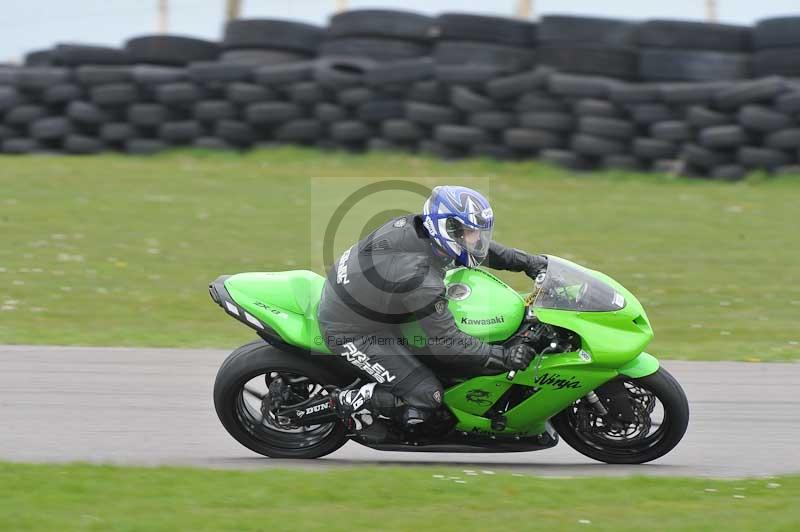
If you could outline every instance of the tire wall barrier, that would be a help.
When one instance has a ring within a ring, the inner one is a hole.
[[[753,169],[797,173],[800,154],[800,16],[767,19],[749,27],[668,20],[632,21],[568,16],[544,16],[539,23],[459,13],[430,17],[406,11],[356,10],[333,15],[327,28],[282,20],[240,19],[227,23],[221,43],[174,35],[138,36],[118,48],[65,43],[28,53],[24,65],[0,65],[0,151],[7,154],[50,153],[90,154],[109,150],[148,155],[176,145],[231,150],[278,144],[298,144],[353,151],[387,149],[411,151],[447,158],[486,156],[498,159],[540,159],[575,170],[602,168],[669,171],[735,181]]]

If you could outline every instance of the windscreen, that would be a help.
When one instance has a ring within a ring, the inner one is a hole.
[[[595,277],[588,271],[568,261],[548,255],[548,266],[546,272],[538,277],[535,282],[535,289],[536,295],[532,304],[533,307],[565,310],[602,312],[619,310],[625,306],[625,301],[622,295],[616,292],[610,285]]]

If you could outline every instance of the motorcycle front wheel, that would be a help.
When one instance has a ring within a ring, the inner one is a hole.
[[[681,386],[667,370],[660,368],[656,373],[641,378],[617,377],[622,381],[625,397],[611,398],[602,394],[602,387],[597,390],[601,403],[621,400],[628,401],[632,412],[624,421],[615,418],[613,411],[608,415],[600,415],[585,398],[577,401],[551,419],[552,425],[558,433],[573,449],[590,458],[612,464],[639,464],[654,460],[670,452],[681,440],[688,426],[689,410],[687,398]]]

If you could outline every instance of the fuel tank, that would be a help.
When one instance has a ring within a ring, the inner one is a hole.
[[[485,342],[492,342],[505,340],[518,330],[525,313],[525,304],[522,296],[501,280],[485,270],[477,269],[459,268],[450,271],[446,274],[445,281],[449,308],[454,316],[456,324],[460,330]],[[420,344],[419,337],[425,337],[418,324],[414,323],[404,327],[406,337],[416,345]]]

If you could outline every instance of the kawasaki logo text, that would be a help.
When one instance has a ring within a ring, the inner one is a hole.
[[[504,323],[504,316],[500,315],[492,318],[482,319],[472,319],[465,317],[461,317],[461,324],[466,325],[489,325],[493,324]]]

